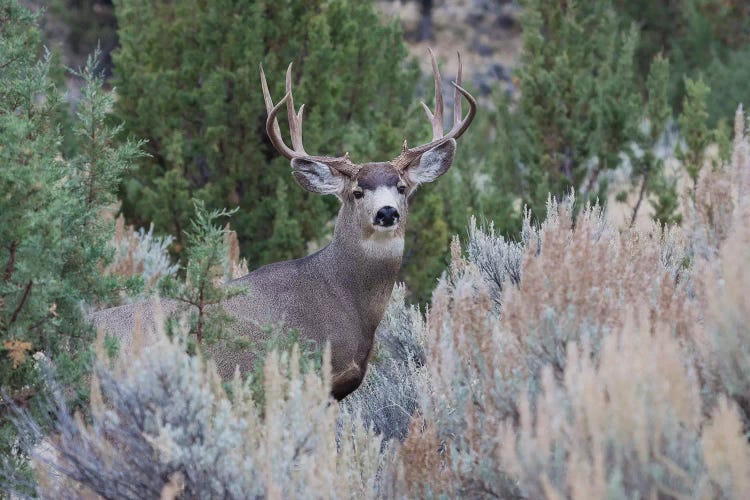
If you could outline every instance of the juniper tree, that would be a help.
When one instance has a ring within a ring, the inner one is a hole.
[[[710,90],[702,79],[694,80],[686,78],[685,83],[686,92],[682,112],[678,120],[680,126],[681,134],[684,139],[684,145],[678,147],[677,156],[681,161],[692,182],[691,192],[694,193],[698,181],[698,177],[703,164],[704,151],[711,139],[711,134],[707,124],[708,114],[706,102]]]
[[[675,110],[680,111],[685,95],[684,77],[697,78],[701,72],[707,77],[720,68],[735,66],[735,72],[729,72],[724,79],[717,79],[717,83],[725,85],[725,89],[737,97],[743,95],[744,89],[742,76],[735,73],[737,64],[747,65],[740,57],[750,39],[750,7],[745,0],[676,0],[664,1],[642,0],[614,0],[613,4],[625,23],[637,23],[640,33],[640,41],[636,55],[638,71],[644,84],[652,61],[657,54],[662,53],[670,60],[672,71],[669,79],[668,92],[669,102]],[[712,110],[712,125],[717,119],[730,115],[740,100],[735,98],[725,103],[721,110]],[[717,97],[726,96],[726,92]]]
[[[217,219],[232,215],[236,211],[216,210],[208,210],[202,200],[194,200],[195,214],[185,235],[186,247],[186,263],[182,279],[176,276],[168,276],[160,282],[160,289],[162,296],[182,302],[188,306],[188,313],[190,340],[190,349],[194,350],[196,344],[211,344],[226,338],[232,318],[220,305],[225,300],[242,293],[242,289],[225,285],[229,256],[225,243],[225,236],[230,232],[229,228],[216,225]]]
[[[658,156],[655,151],[671,117],[671,109],[668,101],[669,61],[659,54],[652,63],[646,84],[647,96],[644,119],[646,120],[637,141],[640,151],[640,155],[630,154],[632,166],[631,180],[637,191],[637,197],[632,209],[630,224],[634,225],[638,213],[644,201],[649,201],[654,209],[653,218],[664,223],[679,223],[682,217],[677,213],[679,201],[676,191],[676,179],[671,179],[664,173],[664,159]]]
[[[515,233],[524,206],[528,206],[535,217],[543,217],[549,193],[560,197],[573,190],[586,200],[605,200],[611,171],[624,165],[626,157],[634,166],[632,180],[637,189],[643,187],[644,171],[649,171],[643,197],[655,207],[656,215],[663,221],[674,215],[676,197],[673,183],[663,175],[663,164],[655,159],[652,150],[663,134],[670,111],[665,101],[664,80],[669,75],[666,60],[655,65],[651,92],[641,96],[637,82],[635,51],[638,45],[638,34],[634,27],[622,28],[623,22],[609,1],[549,2],[526,0],[521,21],[523,32],[522,65],[517,69],[516,80],[521,96],[515,106],[503,91],[492,96],[497,110],[480,115],[472,138],[476,144],[459,152],[459,162],[472,166],[472,172],[457,181],[470,193],[468,204],[493,223],[501,234]],[[649,132],[642,131],[644,120],[652,123]]]
[[[113,225],[100,220],[100,212],[114,200],[113,192],[121,174],[129,168],[139,154],[139,143],[113,141],[119,130],[107,124],[107,115],[113,104],[113,96],[102,91],[102,81],[95,73],[96,61],[92,58],[81,74],[85,81],[76,115],[72,121],[77,153],[71,156],[63,155],[60,125],[65,106],[50,76],[52,62],[49,53],[42,55],[36,16],[13,0],[0,0],[0,155],[2,162],[0,173],[0,264],[0,384],[4,392],[0,410],[0,455],[23,466],[23,458],[14,454],[14,429],[8,420],[9,403],[34,408],[43,386],[37,360],[44,358],[51,360],[60,378],[74,399],[85,394],[77,384],[86,368],[93,333],[84,321],[82,303],[93,303],[112,295],[119,285],[114,277],[102,278],[98,268],[110,258],[111,250],[107,245]]]
[[[336,208],[335,200],[308,195],[293,183],[288,162],[276,155],[264,132],[265,110],[260,88],[258,67],[261,62],[267,74],[282,75],[290,61],[295,62],[292,74],[298,103],[305,102],[305,144],[310,152],[338,155],[348,151],[353,158],[392,157],[399,149],[413,104],[414,67],[406,63],[406,52],[397,26],[382,23],[370,2],[348,2],[341,0],[284,0],[277,2],[251,2],[234,0],[173,2],[137,0],[117,0],[116,5],[121,47],[114,55],[119,111],[130,133],[147,138],[150,156],[124,185],[125,211],[136,223],[154,222],[158,230],[176,235],[178,247],[184,245],[184,231],[191,215],[190,198],[204,199],[207,207],[240,206],[232,222],[250,269],[283,256],[301,256],[306,252],[307,242],[325,237]],[[282,78],[273,78],[271,92],[277,99],[284,94]],[[428,134],[425,125],[417,137],[408,134],[411,143]]]
[[[584,198],[593,198],[604,192],[604,172],[620,166],[620,152],[636,138],[641,117],[639,94],[634,79],[634,55],[637,44],[637,34],[633,29],[623,30],[610,2],[592,0],[570,3],[529,0],[524,2],[522,67],[517,71],[521,94],[518,113],[521,117],[523,130],[520,147],[520,161],[525,170],[522,175],[525,200],[537,214],[543,210],[549,193],[562,194],[572,188],[582,193]]]

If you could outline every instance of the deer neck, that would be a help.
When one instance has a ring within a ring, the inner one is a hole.
[[[385,237],[381,234],[373,235],[369,238],[362,237],[362,230],[355,216],[342,208],[339,214],[331,243],[318,254],[320,263],[326,267],[323,273],[330,287],[353,302],[368,330],[374,331],[381,320],[389,301],[401,265],[403,253],[403,228],[399,228],[399,233]]]

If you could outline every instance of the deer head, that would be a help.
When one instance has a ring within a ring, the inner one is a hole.
[[[342,201],[342,207],[337,228],[346,220],[349,231],[359,227],[357,238],[364,241],[386,242],[395,239],[402,240],[408,209],[408,200],[420,184],[433,181],[448,170],[453,161],[457,139],[467,130],[476,113],[476,101],[461,85],[461,62],[459,53],[459,68],[456,82],[451,82],[454,87],[454,122],[450,131],[444,135],[442,86],[437,63],[433,52],[429,50],[434,75],[435,91],[435,108],[434,113],[422,102],[433,131],[431,142],[409,149],[405,141],[400,155],[390,161],[355,164],[350,159],[348,153],[341,157],[313,156],[305,151],[302,140],[303,105],[296,112],[291,87],[291,63],[286,73],[286,96],[275,105],[270,95],[262,65],[260,69],[262,86],[267,113],[266,130],[272,143],[279,153],[290,160],[296,181],[306,190],[321,194],[334,194]],[[281,136],[277,115],[285,104],[290,128],[292,147],[287,146]],[[468,100],[470,108],[466,117],[462,117],[461,96]]]

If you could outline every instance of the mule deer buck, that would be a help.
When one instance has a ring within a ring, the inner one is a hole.
[[[404,142],[402,153],[391,161],[354,164],[346,153],[343,157],[312,156],[304,150],[302,138],[303,106],[295,110],[291,86],[291,63],[286,75],[286,96],[274,106],[261,65],[260,71],[262,88],[267,112],[266,131],[275,149],[290,161],[294,177],[303,188],[314,193],[336,195],[341,203],[332,240],[328,246],[304,258],[274,263],[260,268],[231,283],[247,288],[247,293],[227,300],[224,306],[236,320],[233,327],[237,333],[257,339],[262,337],[262,326],[282,320],[285,326],[298,329],[301,338],[314,341],[321,347],[330,342],[332,370],[332,395],[340,400],[358,388],[364,376],[373,345],[375,331],[385,312],[401,265],[409,198],[420,184],[432,181],[447,171],[453,161],[457,139],[467,130],[476,113],[476,100],[461,86],[461,62],[455,84],[453,128],[444,136],[442,85],[434,54],[430,50],[435,86],[435,113],[422,103],[432,126],[433,140],[412,149]],[[97,312],[92,319],[100,328],[121,338],[126,345],[136,320],[135,305],[128,305]],[[253,356],[252,352],[240,352],[220,344],[210,348],[222,378],[230,378],[238,365],[243,373],[252,368]],[[291,133],[291,148],[284,143],[276,116],[285,104]],[[151,307],[143,304],[141,313],[144,324],[154,321]],[[461,96],[468,100],[470,108],[466,117],[462,117]],[[179,306],[169,301],[161,301],[166,313],[175,310]]]

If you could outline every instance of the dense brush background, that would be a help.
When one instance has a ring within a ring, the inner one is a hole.
[[[742,102],[750,101],[750,6],[742,0],[447,0],[404,1],[282,0],[275,1],[0,0],[0,496],[58,498],[655,498],[749,498],[750,486],[750,137]],[[332,232],[336,201],[303,192],[266,139],[257,65],[263,64],[275,99],[282,97],[285,66],[294,60],[295,97],[306,104],[305,148],[325,155],[349,152],[355,162],[395,157],[404,138],[412,145],[430,138],[418,101],[433,99],[426,47],[440,57],[444,88],[456,75],[455,49],[462,52],[464,80],[481,102],[475,123],[460,141],[453,169],[413,197],[402,278],[377,333],[373,358],[363,387],[339,404],[329,402],[328,353],[314,352],[293,333],[269,328],[269,345],[252,347],[225,336],[227,319],[212,309],[166,320],[157,345],[146,345],[138,331],[132,346],[121,346],[85,323],[90,311],[160,295],[194,304],[196,293],[215,304],[237,292],[221,284],[268,262],[305,255],[325,244]],[[252,375],[223,384],[200,345],[221,340],[263,351]]]

